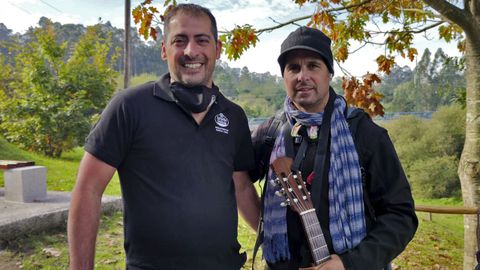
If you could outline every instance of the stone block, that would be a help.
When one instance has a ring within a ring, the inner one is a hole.
[[[5,200],[19,202],[32,202],[45,200],[47,196],[46,181],[46,167],[42,166],[28,166],[30,167],[25,167],[10,169],[6,170],[4,174],[5,190]]]

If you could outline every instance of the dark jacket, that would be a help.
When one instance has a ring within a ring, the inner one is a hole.
[[[376,124],[362,111],[358,110],[348,116],[348,123],[357,127],[352,132],[361,163],[365,173],[365,190],[368,197],[365,201],[365,211],[367,227],[367,236],[354,248],[339,255],[346,269],[382,269],[403,251],[416,232],[418,221],[414,209],[414,203],[411,193],[410,187],[395,150],[386,130]],[[252,137],[255,151],[257,169],[251,172],[252,179],[256,180],[263,177],[265,173],[261,165],[262,154],[266,149],[263,136],[270,125],[271,118],[257,128]],[[317,210],[317,215],[321,223],[326,222],[321,228],[328,227],[328,217],[325,221],[325,215],[321,216],[319,212],[328,211],[328,208]],[[324,180],[323,187],[327,185],[328,180]],[[326,236],[330,235],[327,231]]]

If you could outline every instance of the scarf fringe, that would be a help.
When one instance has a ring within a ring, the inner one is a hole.
[[[285,260],[290,260],[290,254],[288,246],[284,244],[288,242],[288,238],[286,234],[276,234],[271,237],[273,238],[266,239],[263,243],[263,257],[269,262],[275,262]]]

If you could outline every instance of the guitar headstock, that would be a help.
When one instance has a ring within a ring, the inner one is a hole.
[[[280,157],[274,161],[271,165],[271,167],[277,176],[277,179],[273,180],[273,184],[281,186],[281,189],[278,195],[285,196],[286,200],[285,204],[290,205],[291,209],[297,213],[301,213],[308,210],[313,209],[313,206],[310,195],[303,180],[300,172],[291,172],[292,159],[288,157]]]

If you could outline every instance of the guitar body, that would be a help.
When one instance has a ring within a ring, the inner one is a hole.
[[[291,209],[299,215],[301,219],[303,228],[306,234],[312,256],[315,265],[319,265],[324,262],[330,259],[330,254],[319,222],[309,193],[303,180],[300,172],[292,172],[291,168],[293,160],[288,157],[280,157],[273,162],[271,166],[278,179],[272,180],[274,185],[277,185],[281,188],[276,195],[285,196],[287,201],[281,205],[284,206],[289,205]]]

